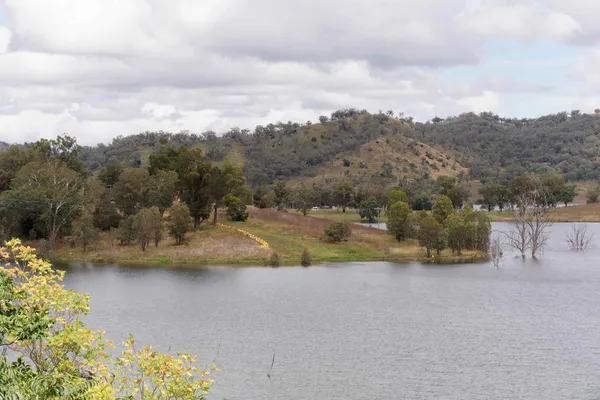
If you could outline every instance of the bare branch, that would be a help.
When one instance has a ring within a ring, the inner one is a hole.
[[[489,254],[493,264],[497,268],[499,268],[503,257],[503,250],[501,240],[499,235],[497,233],[492,239],[490,243]]]
[[[582,224],[583,225],[573,225],[571,232],[566,234],[567,242],[571,250],[578,251],[583,251],[587,249],[592,241],[594,236],[593,234],[589,235],[587,230],[587,226]]]
[[[267,374],[268,378],[271,378],[271,373],[274,365],[275,359],[275,352],[273,355],[272,362],[269,372]]]

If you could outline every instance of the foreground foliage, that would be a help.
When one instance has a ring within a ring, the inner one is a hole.
[[[53,269],[50,264],[35,256],[31,248],[22,246],[19,240],[11,240],[0,252],[0,346],[3,351],[0,355],[0,399],[99,399],[103,400],[124,399],[157,400],[178,399],[201,400],[209,390],[212,382],[208,377],[211,372],[194,366],[195,358],[187,354],[170,355],[154,351],[150,346],[138,348],[132,336],[124,344],[124,348],[120,356],[113,360],[106,351],[114,345],[103,337],[103,331],[92,331],[80,319],[89,312],[89,296],[65,288],[61,283],[65,273]]]

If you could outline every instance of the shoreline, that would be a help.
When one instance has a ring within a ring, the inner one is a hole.
[[[206,267],[218,267],[243,268],[247,267],[274,268],[301,267],[300,259],[286,260],[282,262],[280,266],[272,266],[265,263],[265,259],[257,259],[253,260],[245,259],[240,259],[236,260],[232,259],[226,261],[199,259],[200,260],[178,259],[157,259],[153,258],[143,259],[138,258],[133,260],[129,259],[81,258],[76,257],[70,258],[58,257],[53,261],[58,264],[83,263],[99,264],[104,265],[140,266],[157,267],[165,266]],[[453,265],[456,264],[474,264],[488,261],[489,256],[481,253],[466,253],[461,255],[456,255],[428,258],[426,256],[414,257],[398,257],[388,256],[358,258],[360,257],[335,257],[324,259],[313,260],[312,266],[321,266],[327,263],[379,262],[389,262],[403,264],[410,264],[414,263],[425,264]]]
[[[283,267],[301,265],[301,254],[307,249],[312,259],[312,266],[324,263],[379,262],[438,264],[476,263],[488,260],[487,254],[465,250],[460,256],[447,249],[439,256],[427,257],[423,248],[414,239],[399,242],[384,230],[352,223],[352,233],[346,240],[334,243],[325,239],[323,232],[335,220],[276,211],[271,209],[251,209],[251,218],[245,222],[223,221],[215,226],[202,226],[198,231],[188,233],[188,244],[178,246],[171,240],[164,240],[156,247],[151,245],[143,252],[138,245],[120,246],[106,232],[101,234],[99,241],[89,246],[85,253],[81,247],[62,243],[56,249],[54,257],[59,263],[81,262],[108,264],[151,265],[166,265],[229,266],[236,267],[255,266],[274,267],[275,263]]]

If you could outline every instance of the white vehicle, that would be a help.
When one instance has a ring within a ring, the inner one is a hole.
[[[318,211],[319,209],[319,207],[312,207],[312,209],[310,210],[314,211]]]

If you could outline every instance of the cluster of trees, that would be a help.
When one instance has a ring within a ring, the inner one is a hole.
[[[329,186],[317,186],[307,187],[303,185],[294,189],[290,188],[285,181],[278,181],[272,186],[261,186],[256,188],[253,193],[253,200],[255,205],[260,208],[276,208],[282,210],[289,208],[297,209],[305,215],[309,213],[312,207],[330,208],[337,207],[344,212],[349,208],[357,209],[362,219],[366,221],[373,222],[387,209],[395,202],[397,193],[402,193],[402,200],[408,203],[413,210],[431,210],[433,206],[432,198],[443,195],[449,197],[459,209],[469,200],[469,193],[465,186],[463,181],[455,177],[441,176],[435,181],[430,178],[418,179],[401,179],[396,189],[389,192],[385,186],[358,184],[351,180],[344,180]]]
[[[538,177],[532,174],[526,173],[514,178],[505,184],[502,184],[491,181],[486,184],[479,189],[479,193],[481,196],[479,203],[490,211],[498,207],[501,211],[517,203],[522,195],[535,189],[544,192],[544,200],[548,206],[555,206],[560,203],[567,205],[572,202],[577,194],[575,183],[566,183],[562,175],[552,174],[541,177]]]
[[[126,168],[116,163],[110,163],[94,177],[80,157],[83,149],[69,136],[60,136],[53,140],[43,140],[21,147],[13,146],[0,154],[0,240],[12,237],[45,238],[52,249],[61,235],[79,238],[85,249],[97,236],[99,231],[119,228],[119,239],[122,244],[130,244],[137,241],[144,250],[152,242],[158,245],[166,229],[178,244],[185,242],[185,233],[190,230],[189,220],[196,228],[213,213],[212,223],[217,224],[218,210],[225,206],[230,219],[244,220],[248,217],[245,204],[251,196],[251,191],[245,184],[242,170],[226,162],[219,166],[207,161],[201,150],[182,146],[177,147],[163,138],[161,150],[150,156],[148,168]]]
[[[387,229],[398,240],[417,239],[420,245],[425,248],[428,257],[431,257],[433,250],[439,255],[444,249],[449,248],[457,254],[461,254],[462,250],[476,250],[487,253],[489,246],[489,240],[491,229],[491,225],[488,217],[485,213],[473,211],[471,207],[467,206],[458,211],[455,205],[449,197],[442,195],[436,199],[431,212],[423,210],[413,211],[405,200],[408,196],[400,191],[393,191],[389,196],[394,202],[387,211],[388,216]]]

